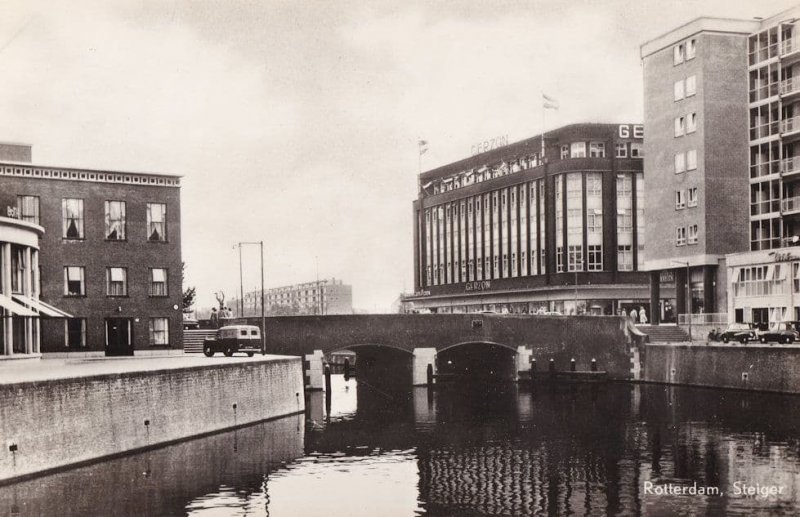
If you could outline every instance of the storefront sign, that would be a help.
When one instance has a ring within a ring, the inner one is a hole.
[[[491,289],[491,281],[475,281],[473,282],[467,282],[465,285],[465,292],[478,291],[482,291]]]
[[[412,296],[416,297],[429,296],[431,295],[431,292],[426,290],[420,290],[422,291],[418,291],[414,292]]]
[[[630,138],[643,139],[643,125],[620,125],[618,128],[618,133],[620,138]]]
[[[475,155],[498,148],[504,146],[508,145],[508,135],[496,137],[471,146],[471,155]]]
[[[660,283],[665,284],[675,283],[674,282],[675,280],[673,271],[661,271],[660,274]]]
[[[9,206],[8,208],[7,206],[7,216],[11,218],[17,218],[19,217],[19,213],[18,208]]]
[[[774,256],[773,257],[775,262],[779,262],[796,260],[797,258],[789,252],[775,252],[770,254]]]

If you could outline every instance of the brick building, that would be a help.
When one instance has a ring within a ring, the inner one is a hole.
[[[639,271],[644,263],[644,177],[642,171],[642,125],[574,124],[517,142],[421,173],[419,198],[414,202],[414,252],[415,294],[404,297],[407,308],[440,312],[473,312],[487,310],[502,312],[542,312],[610,314],[643,306],[649,315],[647,275]]]
[[[0,144],[0,209],[3,214],[42,227],[39,255],[40,300],[57,307],[74,317],[65,319],[43,319],[41,323],[41,352],[95,351],[113,355],[131,355],[134,351],[182,347],[182,275],[180,221],[180,181],[176,176],[42,166],[31,164],[31,147],[23,144]]]

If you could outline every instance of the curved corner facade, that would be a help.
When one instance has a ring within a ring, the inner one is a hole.
[[[455,312],[477,312],[486,310],[515,313],[614,314],[621,310],[642,309],[649,315],[647,275],[639,271],[644,263],[644,225],[643,126],[631,124],[575,124],[476,155],[420,174],[420,195],[414,203],[414,242],[415,294],[404,297],[410,311]]]

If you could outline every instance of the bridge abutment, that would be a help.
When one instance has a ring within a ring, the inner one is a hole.
[[[530,371],[531,367],[530,363],[533,353],[532,348],[526,345],[517,346],[516,365],[515,380],[519,380],[519,372],[526,371]]]
[[[436,356],[437,352],[436,348],[430,347],[432,348],[415,348],[413,351],[413,362],[412,381],[414,386],[422,386],[427,385],[427,369],[429,364],[432,365],[433,373],[436,374]]]
[[[314,350],[312,354],[308,354],[304,355],[304,370],[305,384],[308,389],[315,390],[325,390],[324,365],[324,353],[320,350]]]

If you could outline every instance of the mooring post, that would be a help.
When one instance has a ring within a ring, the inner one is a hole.
[[[348,358],[345,358],[344,363],[344,379],[348,381],[351,375],[351,368],[350,363]]]
[[[427,380],[427,386],[430,388],[433,384],[433,365],[429,363],[427,366],[426,372]]]
[[[535,358],[532,358],[531,361],[531,372],[533,372],[537,371],[537,362]]]
[[[597,370],[597,363],[595,358],[592,358],[591,363],[591,370],[592,372],[596,372]]]
[[[576,362],[575,358],[571,358],[570,365],[570,371],[575,372],[576,370]]]
[[[554,360],[555,359],[551,358],[548,365],[549,372],[555,372],[555,365]]]
[[[326,363],[324,367],[325,389],[327,393],[331,393],[331,374],[330,365]]]

